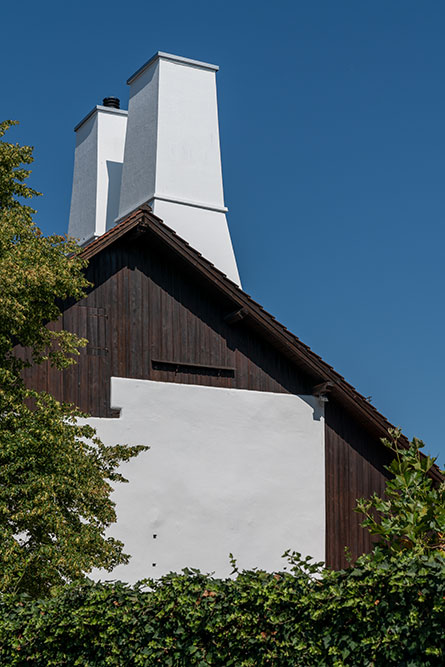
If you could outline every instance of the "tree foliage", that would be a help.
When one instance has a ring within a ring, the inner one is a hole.
[[[48,356],[56,367],[63,368],[73,362],[73,357],[84,342],[71,332],[50,330],[44,323],[56,320],[60,313],[58,303],[66,298],[81,299],[88,285],[82,270],[85,264],[79,257],[79,248],[75,242],[58,235],[43,237],[39,229],[33,222],[34,209],[18,200],[17,196],[27,199],[39,194],[24,182],[31,171],[21,166],[32,162],[32,148],[0,141],[0,283],[2,287],[0,303],[0,353],[1,367],[15,375],[27,363],[38,363]],[[32,356],[26,361],[17,358],[13,348],[18,344],[28,348]],[[7,121],[0,123],[0,138],[16,122]]]
[[[55,585],[81,578],[94,567],[112,568],[128,559],[119,541],[105,537],[105,528],[116,519],[109,482],[124,481],[117,471],[118,464],[137,454],[143,447],[105,446],[90,427],[78,425],[76,420],[83,415],[72,405],[62,404],[46,393],[27,389],[22,378],[22,371],[26,366],[47,360],[60,371],[74,362],[79,349],[86,341],[69,332],[46,325],[60,317],[60,303],[68,299],[81,299],[89,285],[84,276],[84,265],[76,242],[61,236],[44,237],[33,221],[34,210],[16,197],[27,199],[39,194],[25,183],[30,171],[23,166],[32,163],[32,148],[0,141],[0,347],[0,591],[25,591],[33,595],[44,595]],[[0,138],[14,122],[0,122]]]
[[[393,453],[393,461],[387,468],[391,476],[386,485],[385,498],[380,498],[376,493],[369,499],[358,500],[357,511],[366,516],[363,524],[372,534],[380,537],[380,545],[391,552],[402,552],[408,550],[414,550],[419,553],[429,553],[445,547],[445,484],[434,485],[432,479],[428,474],[434,464],[434,459],[422,455],[421,450],[424,446],[423,442],[414,437],[407,450],[400,445],[401,432],[397,429],[390,429],[388,438],[382,441]]]

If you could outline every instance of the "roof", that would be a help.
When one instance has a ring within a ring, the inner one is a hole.
[[[361,422],[365,424],[378,437],[386,437],[389,429],[394,427],[375,407],[327,363],[238,286],[156,216],[148,205],[143,205],[130,214],[111,229],[84,248],[81,254],[82,258],[89,260],[135,228],[152,233],[198,272],[208,282],[233,303],[233,311],[243,309],[243,318],[262,332],[274,346],[287,356],[296,364],[316,379],[314,384],[331,383],[330,396],[334,397]],[[434,466],[431,472],[432,479],[443,480],[438,466]],[[407,447],[408,441],[406,437],[402,435],[402,443]]]

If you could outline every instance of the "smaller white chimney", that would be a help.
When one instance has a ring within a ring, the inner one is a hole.
[[[224,203],[219,134],[216,83],[217,66],[165,53],[158,52],[128,80],[130,91],[128,123],[120,197],[119,218],[123,217],[142,204],[148,202],[152,207],[155,214],[236,283],[240,284],[239,276],[226,218],[227,209]]]
[[[99,236],[112,226],[118,214],[120,186],[124,153],[125,138],[128,112],[119,108],[119,100],[115,98],[105,98],[103,106],[97,106],[75,127],[76,139],[73,184],[68,234],[79,239],[81,245]]]

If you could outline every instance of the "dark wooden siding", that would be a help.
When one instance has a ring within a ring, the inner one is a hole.
[[[253,328],[247,318],[230,325],[224,318],[233,311],[233,304],[197,275],[185,261],[148,234],[132,240],[127,236],[105,249],[91,261],[87,275],[95,286],[84,300],[65,308],[61,320],[54,325],[76,332],[89,340],[88,346],[80,352],[78,363],[60,374],[46,364],[26,370],[26,381],[37,389],[48,391],[61,400],[74,403],[92,416],[107,417],[118,416],[110,407],[110,378],[114,376],[309,395],[320,378],[311,378]],[[372,436],[332,399],[326,405],[326,558],[328,565],[337,568],[345,566],[344,547],[348,545],[354,558],[371,547],[369,536],[360,526],[360,517],[352,511],[356,498],[383,491],[385,452],[376,436]]]
[[[197,280],[196,276],[180,261],[174,261],[161,245],[121,241],[108,248],[90,263],[88,276],[95,286],[85,299],[66,308],[59,325],[88,339],[88,346],[81,350],[77,364],[64,371],[62,375],[47,365],[26,370],[26,380],[36,388],[48,391],[61,400],[74,403],[92,416],[107,417],[115,415],[110,406],[110,377],[114,376],[277,392],[311,393],[313,383],[304,373],[296,371],[282,353],[276,350],[251,329],[247,320],[230,325],[223,319],[234,307]]]
[[[333,398],[326,405],[325,453],[326,485],[326,557],[328,566],[338,569],[346,567],[348,563],[345,557],[345,546],[349,549],[354,560],[360,555],[369,551],[372,545],[370,533],[360,525],[363,520],[363,516],[353,511],[356,505],[356,499],[371,496],[374,492],[383,495],[387,473],[383,465],[389,463],[389,453],[380,442],[379,438],[371,434],[361,425],[356,422]]]

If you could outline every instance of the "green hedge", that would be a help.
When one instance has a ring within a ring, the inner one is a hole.
[[[361,557],[355,567],[345,571],[318,573],[294,555],[287,571],[273,574],[260,571],[243,571],[232,579],[215,579],[192,569],[133,587],[117,582],[70,585],[48,600],[34,600],[25,596],[4,595],[1,599],[0,644],[0,662],[1,666],[30,665],[45,667],[56,665],[106,666],[192,665],[255,666],[392,665],[409,666],[445,664],[444,628],[445,561],[440,553],[430,557],[412,554],[391,556],[376,552],[372,557]]]

